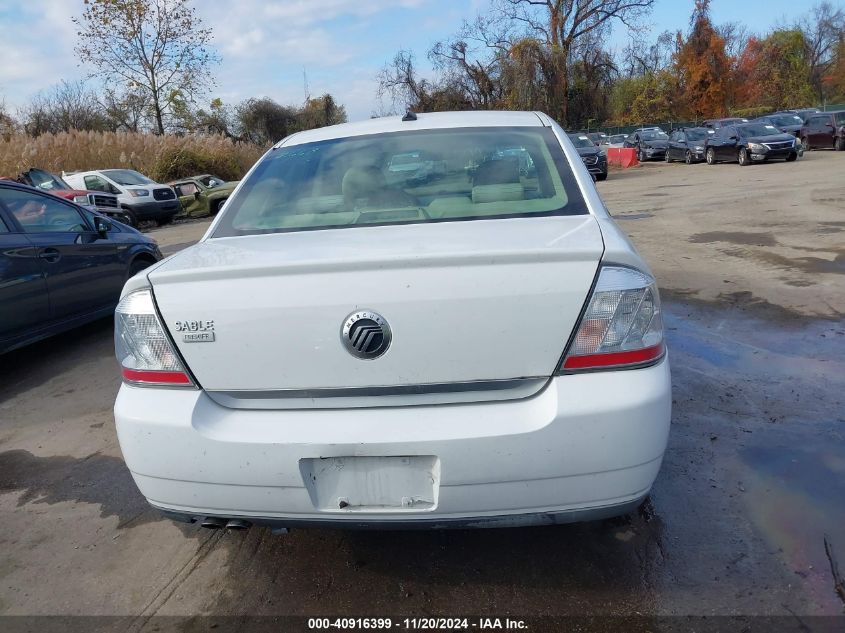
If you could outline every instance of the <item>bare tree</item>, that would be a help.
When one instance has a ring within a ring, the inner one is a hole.
[[[805,41],[805,54],[810,70],[809,81],[821,101],[824,101],[823,79],[833,64],[838,44],[845,38],[845,11],[835,7],[828,1],[824,0],[816,5],[798,21],[795,27],[802,31]]]
[[[26,132],[34,137],[46,133],[68,132],[72,129],[102,131],[113,129],[94,92],[86,87],[83,81],[71,82],[63,81],[45,92],[38,93],[30,102],[19,110],[19,116]]]
[[[143,94],[149,103],[157,134],[165,133],[168,118],[181,99],[192,102],[214,84],[211,67],[220,60],[209,48],[212,32],[205,27],[188,0],[86,0],[83,16],[73,19],[79,30],[76,51],[81,61],[93,65],[108,82],[122,82],[127,92],[134,95]]]
[[[563,122],[567,121],[567,107],[569,95],[569,72],[570,56],[574,45],[579,39],[613,21],[618,21],[629,27],[635,27],[638,19],[650,12],[655,0],[498,0],[497,8],[509,19],[522,26],[530,37],[543,39],[549,48],[554,71],[551,83],[549,101],[554,107],[556,116]]]
[[[0,98],[0,140],[8,140],[11,135],[15,131],[17,126],[16,122],[7,109],[6,104],[4,99]]]
[[[384,67],[377,75],[379,98],[389,97],[394,108],[398,105],[408,108],[419,109],[421,105],[427,101],[431,85],[428,81],[420,77],[416,69],[414,56],[412,52],[400,49],[396,54],[393,60]]]
[[[148,114],[150,110],[148,97],[144,92],[130,90],[120,92],[112,88],[106,88],[102,99],[102,103],[106,116],[110,121],[113,128],[118,131],[140,132],[144,127],[144,123],[148,118]]]
[[[653,44],[648,44],[641,38],[633,37],[621,56],[625,76],[630,77],[656,73],[666,69],[671,65],[676,48],[676,37],[671,31],[663,31]]]

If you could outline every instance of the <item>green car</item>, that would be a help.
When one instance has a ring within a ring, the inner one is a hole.
[[[206,174],[173,181],[166,184],[173,188],[181,204],[183,213],[189,217],[198,217],[216,214],[240,181],[231,181],[227,182],[213,175]]]

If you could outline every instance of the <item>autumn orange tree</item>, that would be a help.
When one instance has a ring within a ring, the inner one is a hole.
[[[727,111],[727,103],[730,90],[731,68],[730,60],[726,52],[726,42],[713,25],[709,13],[710,0],[696,0],[691,21],[692,25],[688,37],[684,40],[679,32],[678,37],[678,50],[676,56],[676,66],[682,102],[687,116],[697,119],[708,117],[724,116]]]

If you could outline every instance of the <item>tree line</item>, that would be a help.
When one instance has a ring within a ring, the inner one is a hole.
[[[267,97],[246,99],[234,105],[226,105],[217,97],[200,106],[216,85],[214,72],[221,59],[211,49],[212,32],[204,24],[190,0],[86,0],[82,15],[72,19],[78,30],[77,59],[90,70],[88,81],[65,81],[37,95],[13,114],[0,100],[0,139],[20,131],[32,137],[75,130],[105,132],[151,132],[159,135],[195,133],[221,134],[235,141],[267,145],[297,131],[346,122],[346,109],[329,94],[316,97],[306,96],[303,104],[283,105]]]
[[[425,110],[509,109],[546,111],[567,127],[619,126],[644,122],[692,120],[729,115],[756,115],[780,109],[845,102],[845,12],[822,0],[790,25],[779,25],[766,34],[752,33],[745,24],[733,23],[715,25],[710,16],[710,0],[695,0],[688,30],[662,33],[651,43],[641,36],[643,25],[653,8],[654,0],[494,0],[488,10],[460,26],[454,35],[434,44],[427,54],[435,72],[429,77],[420,72],[415,53],[401,49],[379,74],[379,94],[397,107]],[[629,29],[631,43],[620,52],[611,51],[607,43],[614,25],[621,25]]]
[[[471,20],[464,21],[453,35],[435,43],[427,53],[434,73],[422,73],[413,51],[399,50],[377,75],[379,98],[389,100],[391,112],[408,108],[418,111],[485,109],[542,110],[569,127],[617,126],[645,122],[691,120],[735,114],[748,116],[785,108],[845,102],[845,12],[824,0],[793,21],[761,34],[740,23],[714,24],[710,15],[710,0],[695,0],[688,29],[663,33],[650,42],[642,35],[655,0],[492,0],[488,9]],[[32,136],[73,130],[148,132],[159,134],[218,133],[233,140],[266,145],[299,130],[345,122],[346,110],[330,93],[287,106],[266,97],[250,98],[231,105],[210,97],[216,84],[214,70],[221,61],[211,47],[212,36],[190,0],[86,0],[82,14],[73,20],[78,30],[77,57],[90,72],[89,81],[63,82],[39,94],[14,113],[0,101],[0,139],[20,131]],[[614,27],[625,26],[631,41],[622,51],[611,50],[607,43]]]

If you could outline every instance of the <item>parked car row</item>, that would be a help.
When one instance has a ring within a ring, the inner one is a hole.
[[[669,135],[659,128],[641,128],[632,132],[623,139],[622,146],[636,149],[639,161],[644,161],[663,158],[668,161],[681,160],[690,163],[705,161],[712,163],[724,161],[734,161],[744,165],[774,159],[794,160],[809,149],[833,149],[845,152],[845,111],[822,112],[816,109],[800,109],[775,112],[752,120],[738,117],[731,117],[705,120],[700,127],[674,129]],[[615,137],[608,137],[607,147],[616,146],[611,141]]]
[[[153,221],[160,226],[167,224],[180,212],[193,217],[216,214],[237,185],[237,181],[229,182],[208,173],[161,184],[132,169],[109,169],[73,172],[62,172],[62,178],[43,169],[32,168],[18,175],[14,180],[53,194],[109,217],[129,226],[136,226],[143,221]],[[0,176],[0,180],[11,180]]]

